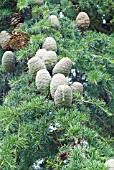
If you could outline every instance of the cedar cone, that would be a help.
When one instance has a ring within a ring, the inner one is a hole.
[[[28,64],[27,62],[28,66],[30,75],[34,78],[35,77],[36,77],[37,72],[41,69],[46,69],[46,67],[43,61],[37,57],[31,57],[33,58],[29,59]]]
[[[58,86],[61,85],[65,84],[66,85],[67,85],[67,81],[64,75],[59,73],[57,74],[55,74],[52,78],[50,85],[50,92],[53,99],[54,97],[55,91],[56,91]]]
[[[15,60],[16,62],[14,55],[12,51],[7,51],[3,54],[2,61],[2,65],[5,71],[10,73],[13,72],[14,72],[15,68]]]
[[[71,59],[70,59],[66,57],[64,58],[63,58],[57,63],[53,69],[52,74],[54,75],[58,73],[65,74],[63,75],[68,76],[70,72],[72,66],[72,62]]]
[[[56,91],[55,90],[54,98],[55,106],[58,107],[70,107],[72,102],[72,92],[71,88],[67,85],[59,85]]]
[[[57,52],[57,45],[55,39],[51,37],[47,37],[45,40],[45,41],[42,46],[42,48],[47,50],[50,51],[51,50]]]
[[[48,19],[49,23],[50,21],[51,26],[55,28],[59,28],[60,27],[60,23],[58,19],[55,15],[50,15]]]
[[[77,27],[81,30],[83,31],[84,30],[88,28],[90,24],[90,20],[88,15],[86,15],[88,14],[84,12],[80,12],[77,17],[76,19]]]
[[[37,89],[42,93],[46,93],[47,92],[46,89],[47,91],[51,80],[51,77],[49,73],[46,69],[42,69],[38,71],[36,77],[35,81],[36,83]]]

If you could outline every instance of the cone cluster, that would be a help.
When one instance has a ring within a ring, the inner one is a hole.
[[[62,59],[58,61],[56,51],[57,53],[57,44],[56,40],[52,37],[47,37],[44,41],[43,46],[42,44],[42,49],[38,49],[34,57],[30,58],[28,62],[28,71],[32,78],[35,79],[36,86],[38,90],[41,94],[46,94],[46,91],[51,94],[52,99],[54,100],[56,108],[57,107],[70,107],[72,103],[73,95],[73,93],[77,92],[81,94],[83,93],[83,85],[79,82],[75,82],[70,85],[69,85],[67,81],[67,77],[68,77],[72,67],[72,63],[71,59],[67,57],[63,57]],[[15,59],[14,55],[12,51],[6,51],[3,56],[2,59],[2,64],[5,71],[9,72],[13,72],[15,69]],[[89,27],[90,21],[88,15],[84,12],[80,12],[77,17],[76,20],[77,26],[81,29],[85,29]],[[12,41],[13,43],[12,38],[6,31],[2,31],[0,34],[0,45],[3,46],[8,41],[11,47]],[[52,27],[57,28],[59,28],[60,24],[59,20],[58,19],[55,15],[50,15],[48,19]],[[12,35],[16,37],[14,39],[18,38],[22,39],[22,44],[26,44],[26,36],[18,32],[18,34],[17,35],[17,31],[14,31]],[[39,5],[43,4],[43,0],[33,0]],[[12,45],[12,49],[13,47],[15,45]],[[22,38],[25,36],[25,39]],[[23,47],[20,44],[21,48]],[[5,36],[5,41],[4,39]]]
[[[67,78],[71,70],[72,66],[72,62],[70,58],[66,57],[63,58],[57,62],[57,53],[56,55],[57,48],[57,44],[53,37],[47,37],[44,42],[43,47],[42,49],[38,49],[38,50],[35,55],[35,56],[30,59],[29,58],[28,65],[29,73],[34,79],[35,77],[35,81],[37,89],[41,94],[46,95],[48,94],[46,93],[50,93],[53,100],[54,100],[55,106],[59,108],[62,107],[70,107],[72,103],[73,95],[74,92],[78,92],[82,94],[83,92],[83,86],[81,83],[77,82],[75,82],[70,86],[67,81]],[[52,40],[47,42],[47,40]],[[47,47],[46,45],[47,43]]]

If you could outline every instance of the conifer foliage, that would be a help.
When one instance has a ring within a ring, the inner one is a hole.
[[[109,26],[111,30],[109,35],[100,32],[94,27],[92,18],[95,12],[95,5],[100,8],[102,4],[94,4],[92,11],[92,0],[86,3],[82,0],[76,3],[74,0],[40,0],[25,0],[17,0],[13,4],[11,0],[9,5],[7,0],[0,3],[0,14],[2,8],[3,11],[0,17],[1,25],[0,31],[8,31],[11,36],[15,31],[15,37],[17,36],[16,31],[22,35],[27,35],[27,42],[18,48],[10,48],[10,52],[16,57],[12,66],[16,69],[12,69],[10,56],[6,56],[7,62],[5,61],[4,54],[7,54],[7,50],[0,48],[0,111],[0,169],[3,170],[88,170],[107,170],[108,163],[104,163],[110,160],[113,162],[114,156],[114,134],[113,130],[114,126],[114,42],[114,36],[112,24]],[[82,32],[77,24],[76,18],[80,12],[86,12],[89,18],[87,27]],[[22,22],[19,27],[6,24],[5,18],[8,17],[8,23],[13,20],[9,16],[11,13],[13,17],[16,12],[22,16]],[[109,7],[104,15],[109,17],[109,11],[113,9],[111,7],[112,2],[107,1],[103,3],[102,9]],[[59,26],[55,27],[49,19],[53,14],[57,20],[54,20],[54,25],[56,21],[59,22]],[[19,43],[18,38],[15,38],[15,43],[14,45],[18,47]],[[51,40],[46,43],[47,38],[51,37]],[[11,69],[13,71],[7,71],[7,67]],[[98,11],[101,17],[102,12]],[[110,21],[113,22],[112,15]],[[4,68],[3,63],[7,63]],[[91,6],[91,10],[87,9]],[[41,63],[44,67],[40,67]],[[60,77],[54,79],[54,77]]]

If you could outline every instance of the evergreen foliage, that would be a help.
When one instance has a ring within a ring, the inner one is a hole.
[[[10,29],[9,28],[10,24],[10,20],[13,12],[16,11],[16,0],[9,0],[11,1],[7,0],[1,0],[0,5],[0,31],[1,31],[5,29],[6,30],[12,30],[12,27],[10,27]]]
[[[13,51],[16,57],[16,72],[10,74],[5,72],[0,65],[0,150],[0,169],[5,170],[35,170],[33,169],[43,170],[106,170],[105,163],[109,158],[114,158],[114,134],[113,130],[114,126],[114,45],[114,33],[108,35],[104,33],[90,29],[94,27],[93,25],[82,35],[76,26],[75,19],[79,11],[87,11],[91,21],[96,22],[98,29],[102,24],[102,20],[97,23],[96,14],[97,3],[101,8],[97,12],[99,19],[103,14],[106,8],[108,15],[113,7],[112,1],[108,1],[101,3],[97,0],[96,2],[90,1],[86,2],[82,0],[76,3],[75,1],[59,0],[45,1],[43,5],[37,6],[33,0],[19,0],[13,4],[14,1],[6,1],[8,0],[0,2],[0,20],[4,23],[0,30],[1,31],[5,29],[11,31],[14,27],[7,27],[5,18],[7,12],[8,18],[11,13],[16,11],[23,14],[24,21],[22,25],[20,26],[19,31],[23,33],[29,34],[30,37],[27,46],[19,50]],[[53,37],[57,43],[57,51],[58,61],[64,57],[67,57],[71,59],[73,63],[72,69],[69,75],[69,80],[73,82],[77,81],[82,83],[84,88],[83,95],[75,92],[72,104],[70,108],[56,108],[49,94],[46,96],[38,92],[34,79],[28,73],[27,63],[30,58],[34,57],[38,49],[42,48],[43,43],[47,37]],[[48,21],[48,18],[51,14],[56,15],[60,22],[60,26],[57,30],[51,26]],[[0,48],[0,59],[2,58],[3,52]],[[60,18],[60,12],[63,12],[64,16]],[[109,17],[111,21],[113,21],[111,12]],[[111,30],[113,25],[109,25]],[[1,13],[2,8],[5,12]],[[72,73],[73,70],[75,74]]]

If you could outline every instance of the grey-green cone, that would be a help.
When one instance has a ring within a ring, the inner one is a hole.
[[[72,66],[72,62],[71,59],[70,59],[66,57],[64,58],[63,58],[57,63],[53,69],[52,74],[54,75],[58,73],[65,74],[63,75],[68,76],[70,72]]]
[[[7,31],[2,31],[0,34],[0,44],[3,50],[4,48],[4,50],[8,49],[9,45],[10,44],[8,44],[11,36],[10,35]]]
[[[36,52],[35,57],[36,57],[40,58],[45,64],[48,71],[52,71],[53,68],[57,62],[57,55],[55,51],[48,51],[44,49],[40,49]]]
[[[10,73],[13,72],[14,72],[15,68],[15,59],[14,55],[12,51],[7,51],[3,54],[2,61],[2,65],[5,71]]]
[[[50,85],[50,92],[53,99],[54,97],[55,91],[56,91],[59,85],[63,85],[63,84],[67,85],[67,81],[64,75],[59,73],[55,75],[52,77],[52,79]]]
[[[57,45],[55,39],[52,37],[47,37],[45,40],[45,41],[42,46],[42,48],[48,50],[49,51],[53,51],[57,52]]]
[[[56,51],[47,51],[47,53],[46,57],[42,59],[44,62],[48,71],[52,71],[52,70],[57,62],[57,56],[55,52]]]
[[[58,86],[58,87],[54,95],[54,100],[56,108],[57,107],[70,107],[72,102],[72,92],[71,88],[67,85],[62,85]]]
[[[37,57],[34,57],[30,59],[27,64],[28,64],[29,72],[31,76],[35,78],[37,73],[40,69],[46,69],[46,67],[44,63],[41,59]]]
[[[73,93],[78,92],[81,94],[83,93],[83,84],[79,82],[73,82],[75,83],[71,84],[71,86],[70,86],[72,90]]]
[[[51,77],[49,73],[46,69],[42,69],[38,71],[36,76],[36,80],[35,80],[38,91],[40,91],[43,95],[43,93],[47,92],[51,79]]]
[[[60,24],[59,20],[58,20],[57,16],[53,15],[50,15],[48,19],[49,23],[50,21],[51,26],[55,28],[59,28]]]
[[[83,29],[83,30],[89,27],[90,23],[90,20],[88,15],[86,15],[88,14],[84,12],[80,12],[77,17],[76,19],[76,23],[79,29]]]
[[[47,50],[43,49],[40,49],[36,52],[35,57],[41,58],[40,59],[42,60],[46,58],[47,54]]]
[[[38,5],[42,5],[43,4],[43,0],[34,0],[34,2]]]
[[[106,161],[105,165],[107,169],[108,170],[114,170],[114,159],[110,159]]]

